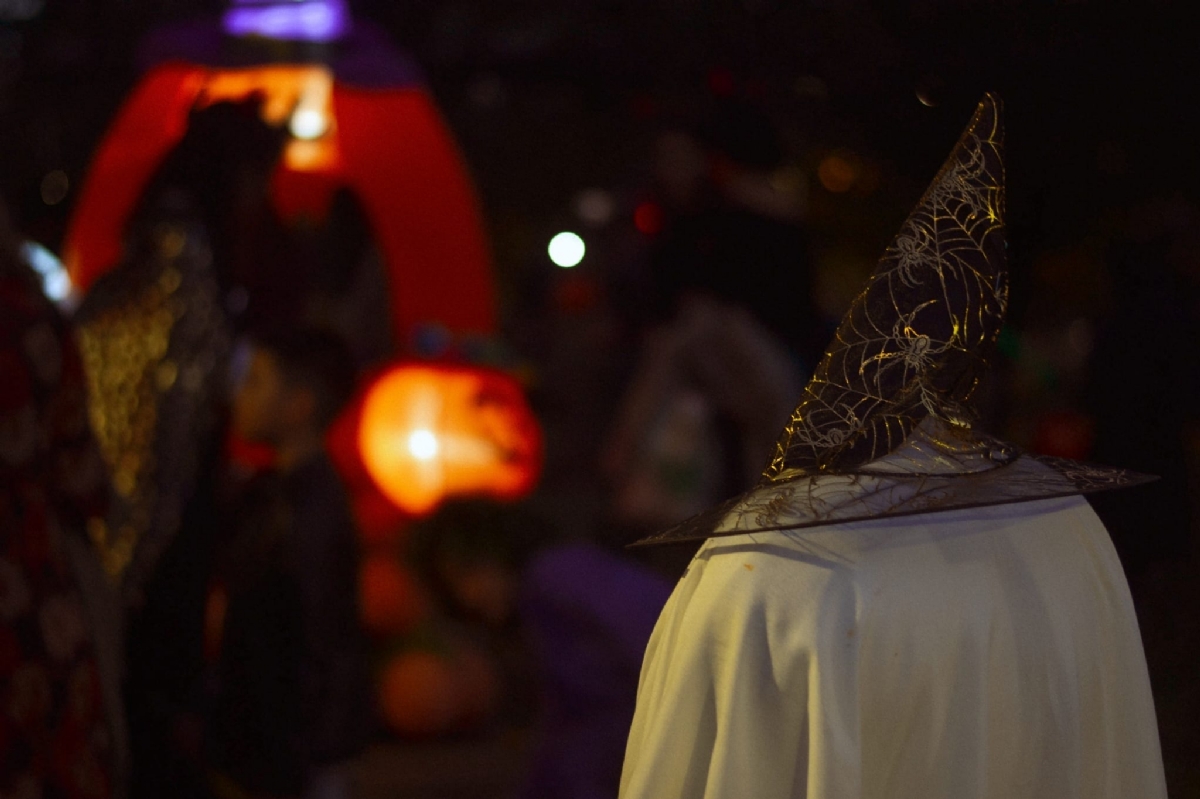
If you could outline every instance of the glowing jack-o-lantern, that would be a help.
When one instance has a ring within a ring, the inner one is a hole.
[[[468,367],[406,363],[383,374],[369,389],[363,403],[357,439],[363,465],[380,490],[403,510],[417,516],[428,512],[446,497],[478,493],[506,500],[523,496],[533,488],[541,468],[541,433],[517,383],[502,373]]]

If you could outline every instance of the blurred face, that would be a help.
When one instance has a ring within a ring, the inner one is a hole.
[[[244,439],[255,443],[277,444],[286,432],[289,420],[289,389],[273,357],[268,353],[256,348],[252,352],[247,368],[234,397],[232,420],[235,432]]]

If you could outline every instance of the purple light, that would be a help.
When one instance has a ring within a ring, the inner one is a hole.
[[[226,32],[234,36],[259,36],[276,39],[321,42],[336,40],[345,34],[350,26],[350,15],[346,0],[278,0],[274,2],[256,2],[244,0],[234,0],[234,5],[223,16],[223,25]]]

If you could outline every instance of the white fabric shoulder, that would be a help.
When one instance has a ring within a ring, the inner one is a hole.
[[[1165,796],[1157,731],[1138,628],[1120,564],[1103,527],[1084,499],[1076,497],[788,532],[751,534],[710,540],[698,553],[664,610],[647,649],[622,782],[621,799],[842,799],[1158,799]]]

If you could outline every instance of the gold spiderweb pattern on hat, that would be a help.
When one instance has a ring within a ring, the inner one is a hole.
[[[1130,471],[1029,454],[974,427],[973,398],[1004,319],[1008,290],[1004,235],[1004,182],[999,101],[987,94],[944,165],[883,256],[865,291],[853,302],[784,431],[762,480],[754,489],[635,543],[635,547],[730,535],[855,522],[1085,494],[1141,484],[1155,478]]]
[[[926,416],[946,422],[962,435],[960,445],[970,452],[994,448],[997,442],[972,430],[971,399],[1004,319],[1008,290],[1004,237],[1003,133],[998,99],[986,96],[945,164],[884,254],[866,289],[855,299],[787,425],[764,477],[773,482],[815,473],[847,473],[896,449]]]

